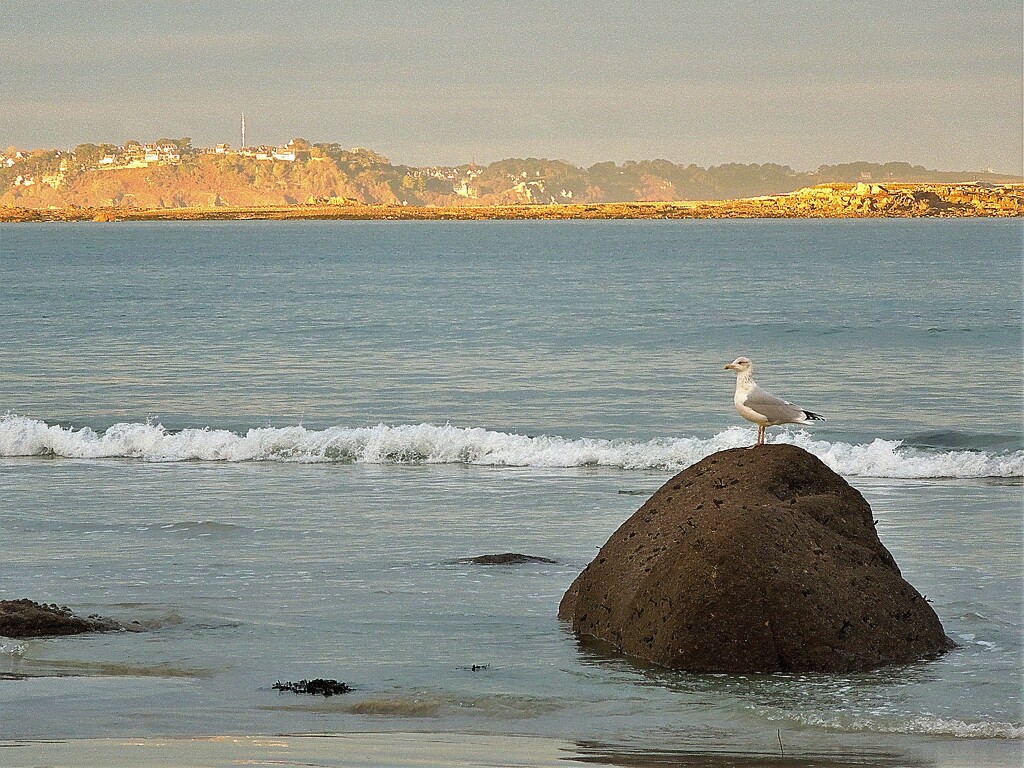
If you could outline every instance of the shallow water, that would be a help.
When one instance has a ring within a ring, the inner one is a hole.
[[[867,222],[255,223],[0,227],[0,412],[0,527],[3,597],[29,597],[145,624],[147,633],[0,642],[0,738],[389,729],[526,733],[647,748],[772,751],[778,731],[795,750],[913,750],[935,738],[1021,740],[1022,520],[1020,225],[1015,222]],[[815,432],[772,430],[775,439],[798,443],[851,479],[873,506],[880,536],[909,580],[928,597],[959,648],[938,661],[863,675],[695,676],[642,667],[579,644],[554,617],[562,592],[614,530],[672,473],[714,451],[752,440],[731,409],[731,376],[721,366],[741,353],[755,358],[761,384],[829,417]],[[270,690],[276,679],[342,678],[357,689],[347,696],[312,700]],[[481,567],[456,560],[507,550],[548,557],[558,563]]]

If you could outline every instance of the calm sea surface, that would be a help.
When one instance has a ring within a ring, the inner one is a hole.
[[[1022,341],[1022,230],[1020,221],[697,221],[693,222],[271,222],[0,225],[0,598],[31,597],[146,625],[148,632],[23,641],[0,638],[0,738],[395,730],[538,734],[635,748],[773,752],[780,735],[790,752],[923,755],[972,741],[1012,765],[1022,744],[1022,512],[1024,465]],[[555,616],[560,595],[612,532],[669,476],[715,450],[750,443],[755,432],[732,411],[733,375],[721,367],[741,353],[754,359],[760,384],[829,418],[812,431],[773,429],[770,436],[810,449],[857,486],[873,506],[880,535],[909,581],[928,597],[959,648],[937,661],[858,675],[684,675],[597,655],[577,642]],[[342,678],[356,689],[347,696],[313,700],[271,690],[275,680]],[[459,563],[460,558],[508,550],[549,557],[558,563],[493,568]]]

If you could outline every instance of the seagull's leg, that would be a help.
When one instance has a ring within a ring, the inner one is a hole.
[[[765,441],[765,433],[766,429],[764,425],[759,425],[758,430],[758,440],[757,445],[763,445]]]

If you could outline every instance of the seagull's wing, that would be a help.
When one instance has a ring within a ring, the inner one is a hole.
[[[807,415],[803,409],[764,390],[755,384],[754,388],[748,393],[743,403],[747,407],[763,415],[773,424],[798,423],[807,421]]]

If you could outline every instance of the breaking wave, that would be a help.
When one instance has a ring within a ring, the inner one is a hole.
[[[912,716],[861,716],[850,714],[821,715],[812,713],[776,713],[767,715],[769,720],[791,720],[807,726],[821,727],[836,731],[889,733],[936,736],[970,739],[1004,739],[1017,740],[1024,739],[1024,727],[1018,723],[987,721],[970,722],[954,718],[948,718],[927,714]]]
[[[24,655],[26,648],[23,644],[15,643],[0,643],[0,656],[20,657]]]
[[[77,459],[131,458],[155,462],[203,461],[220,462],[270,461],[303,463],[442,464],[545,468],[604,467],[628,470],[680,470],[717,451],[751,444],[751,430],[733,427],[708,438],[682,437],[637,441],[519,435],[482,429],[428,424],[347,428],[340,425],[317,431],[300,426],[253,428],[243,434],[221,429],[186,429],[174,432],[154,423],[118,423],[100,433],[88,427],[74,429],[12,414],[0,417],[0,457],[43,456]],[[902,441],[877,439],[861,444],[817,440],[805,431],[777,433],[772,442],[796,444],[821,458],[829,467],[846,476],[893,478],[1024,478],[1024,451],[945,450],[906,446]]]

